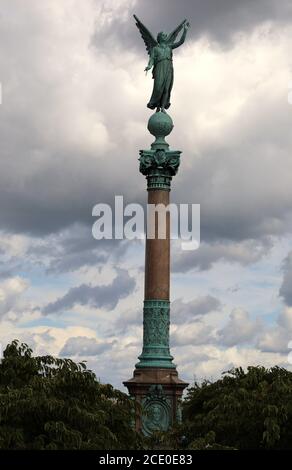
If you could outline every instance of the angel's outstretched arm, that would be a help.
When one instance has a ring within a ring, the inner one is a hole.
[[[184,28],[184,30],[180,39],[180,40],[175,43],[174,42],[171,46],[173,50],[174,49],[180,46],[184,43],[186,36],[188,28],[188,25],[185,25]]]

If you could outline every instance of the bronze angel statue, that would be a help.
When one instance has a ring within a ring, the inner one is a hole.
[[[150,57],[147,67],[145,69],[146,73],[153,67],[152,73],[154,81],[152,95],[148,104],[147,105],[148,108],[163,112],[170,107],[170,97],[173,84],[173,78],[174,76],[172,58],[172,50],[178,47],[184,43],[189,25],[186,19],[169,35],[163,32],[158,33],[156,40],[149,31],[138,18],[135,14],[134,16],[136,23],[146,46],[147,51]],[[183,32],[180,39],[175,43],[177,36],[181,31],[182,29]]]

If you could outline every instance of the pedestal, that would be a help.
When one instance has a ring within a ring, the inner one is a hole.
[[[183,391],[188,384],[178,378],[178,374],[175,368],[169,369],[155,367],[151,368],[135,369],[133,378],[123,383],[128,389],[130,395],[134,397],[138,404],[135,420],[135,428],[137,432],[141,432],[145,435],[149,436],[155,431],[166,431],[172,427],[175,422],[181,422],[181,405],[180,403]]]

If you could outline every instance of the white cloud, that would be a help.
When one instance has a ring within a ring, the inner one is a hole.
[[[94,338],[90,338],[83,336],[75,336],[77,337],[72,337],[67,340],[64,346],[61,350],[59,354],[62,356],[70,356],[68,357],[77,356],[95,356],[101,354],[107,350],[107,349],[111,349],[115,341],[104,341],[98,340]]]
[[[174,347],[178,346],[193,345],[206,344],[214,339],[212,328],[206,324],[200,321],[195,322],[186,324],[178,326],[174,325],[171,326],[170,344],[174,346]]]
[[[285,308],[281,313],[279,316],[278,320],[278,324],[286,330],[290,331],[292,334],[292,308]]]
[[[14,277],[6,280],[0,284],[0,317],[9,314],[10,319],[16,319],[24,305],[22,297],[23,293],[28,289],[29,284],[26,280],[19,277]]]
[[[176,351],[176,362],[179,363],[179,369],[181,376],[192,382],[195,376],[196,380],[208,379],[215,380],[219,378],[222,373],[235,367],[242,367],[245,369],[249,366],[254,366],[261,365],[268,368],[275,365],[282,366],[288,368],[290,367],[288,362],[287,355],[283,355],[278,352],[260,352],[257,348],[247,347],[244,348],[235,346],[222,349],[217,346],[208,344],[198,346],[189,350],[181,357],[180,347]]]
[[[259,319],[253,320],[250,317],[249,313],[239,308],[232,310],[228,321],[224,328],[218,331],[218,337],[221,344],[228,346],[232,346],[244,343],[252,342],[255,336],[260,332],[262,328],[262,324]]]
[[[262,334],[259,338],[257,345],[259,349],[263,351],[274,352],[282,353],[288,355],[289,351],[289,343],[292,339],[292,309],[286,307],[278,316],[277,320],[277,324],[272,327],[268,327]]]
[[[257,344],[257,346],[261,351],[266,352],[280,353],[288,355],[289,351],[288,345],[292,338],[292,334],[288,331],[281,327],[277,326],[278,327],[269,328],[265,331],[264,331]]]

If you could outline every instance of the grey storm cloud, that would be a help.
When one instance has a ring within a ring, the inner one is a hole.
[[[65,311],[77,305],[89,305],[98,308],[104,308],[108,310],[114,309],[120,299],[127,297],[134,289],[136,284],[135,281],[125,270],[119,269],[117,277],[108,285],[94,286],[83,284],[77,287],[72,288],[62,297],[44,307],[42,310],[45,315]]]
[[[47,260],[45,266],[47,274],[52,274],[69,272],[74,271],[83,266],[98,266],[108,261],[110,254],[114,251],[110,245],[115,244],[105,240],[98,241],[93,238],[90,226],[76,224],[66,229],[60,231],[56,234],[49,235],[40,239],[35,239],[28,249],[26,254],[26,258],[30,258],[32,262],[37,262],[41,263],[43,259]]]
[[[3,280],[9,278],[9,277],[13,277],[14,273],[19,271],[21,267],[20,265],[15,266],[11,266],[13,267],[6,269],[0,262],[0,280]]]
[[[222,306],[220,300],[210,295],[202,296],[188,302],[184,302],[182,299],[178,299],[173,302],[171,306],[171,312],[172,320],[174,324],[178,324],[189,323],[193,321],[194,317],[199,317],[207,314],[213,311],[221,310]]]
[[[175,251],[172,262],[172,268],[174,272],[186,272],[195,269],[203,271],[205,270],[209,270],[215,262],[221,261],[234,263],[235,262],[244,265],[252,264],[260,260],[263,256],[267,254],[272,245],[270,239],[264,239],[262,240],[249,240],[241,242],[225,242],[205,243],[203,242],[197,250],[188,252],[179,250]]]
[[[279,2],[272,0],[161,0],[137,0],[128,16],[132,21],[131,14],[135,13],[155,35],[163,29],[168,32],[172,31],[182,19],[187,18],[191,24],[189,35],[192,39],[197,39],[204,34],[224,45],[229,43],[235,33],[249,31],[257,25],[267,21],[277,21],[284,23],[292,19],[292,10],[290,0],[283,0]],[[97,31],[95,40],[97,43],[102,39],[109,48],[113,42],[113,37],[122,44],[136,47],[137,43],[137,33],[131,23],[125,22],[124,15],[119,15],[112,19],[109,29]]]
[[[115,340],[110,342],[102,341],[98,341],[94,338],[90,338],[82,336],[78,336],[76,337],[72,337],[68,339],[58,355],[63,356],[95,356],[103,353],[108,350],[112,348],[112,347],[116,342]]]
[[[0,254],[0,280],[12,277],[17,272],[24,271],[28,271],[34,267],[43,268],[46,274],[51,276],[75,271],[85,267],[95,267],[99,269],[107,263],[115,264],[122,260],[130,244],[129,240],[97,240],[93,238],[91,227],[86,225],[74,224],[68,228],[42,238],[36,237],[30,238],[30,242],[27,247],[26,251],[23,253],[9,255],[8,253]]]
[[[283,299],[286,305],[290,307],[292,306],[292,252],[290,252],[285,259],[283,265],[283,279],[282,284],[280,288],[279,294]]]
[[[108,239],[97,240],[93,238],[91,227],[85,225],[83,226],[75,226],[63,232],[59,233],[57,242],[58,250],[52,250],[53,244],[56,243],[55,237],[49,238],[48,248],[50,259],[49,265],[47,269],[48,274],[71,272],[85,266],[101,266],[111,260],[117,262],[126,253],[129,243],[125,240],[106,240]],[[41,253],[41,246],[38,251]]]
[[[286,0],[279,2],[270,0],[238,1],[229,0],[175,1],[139,1],[122,15],[117,6],[113,6],[108,23],[97,16],[93,30],[88,31],[88,44],[82,42],[76,58],[85,57],[85,66],[77,60],[73,64],[67,60],[78,45],[78,34],[71,40],[70,20],[60,36],[52,12],[48,15],[43,1],[37,9],[28,1],[25,6],[15,0],[4,4],[0,37],[0,64],[3,93],[0,128],[1,151],[0,194],[1,229],[15,233],[24,233],[41,238],[62,233],[72,227],[72,240],[56,236],[56,245],[52,244],[48,273],[67,272],[80,267],[107,263],[108,255],[123,249],[120,243],[96,244],[90,233],[93,220],[91,215],[93,205],[99,202],[113,204],[113,194],[124,194],[127,203],[146,201],[145,182],[138,172],[138,150],[151,142],[146,130],[147,117],[145,103],[139,100],[145,89],[134,87],[140,79],[135,69],[128,71],[120,53],[119,62],[115,54],[118,48],[126,48],[130,43],[140,48],[139,57],[146,57],[143,44],[131,15],[134,11],[154,31],[163,28],[170,30],[185,16],[191,21],[190,38],[195,39],[206,34],[224,43],[236,32],[245,31],[266,20],[291,22],[291,8]],[[173,265],[175,271],[186,271],[193,268],[208,269],[220,259],[249,264],[260,258],[270,247],[266,240],[268,235],[283,235],[292,226],[287,217],[291,212],[292,188],[289,168],[292,142],[291,130],[291,110],[284,96],[257,102],[257,95],[252,95],[222,140],[214,143],[210,134],[197,155],[196,142],[200,132],[187,141],[184,132],[184,125],[190,118],[184,111],[175,123],[177,146],[183,150],[181,170],[176,178],[173,201],[201,203],[201,239],[205,241],[198,252],[175,258]],[[74,234],[75,224],[83,225],[84,247]],[[15,13],[21,21],[14,23],[16,30],[13,34],[8,21]],[[230,241],[244,242],[241,252],[230,245]],[[139,59],[135,52],[128,61],[129,67]],[[185,108],[184,103],[176,103],[176,110]],[[213,109],[201,109],[210,117]],[[105,85],[112,93],[104,93]],[[82,28],[80,37],[87,36]],[[12,41],[12,34],[20,39]]]

